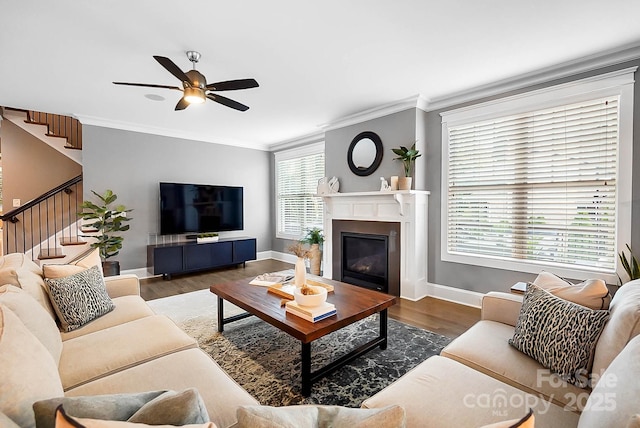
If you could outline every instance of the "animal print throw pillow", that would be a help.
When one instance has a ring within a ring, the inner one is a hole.
[[[113,310],[115,306],[107,293],[103,277],[98,267],[94,266],[88,269],[72,275],[60,278],[45,278],[51,302],[59,318],[62,330],[68,332],[79,328],[85,324]]]
[[[609,317],[609,310],[593,310],[557,297],[531,283],[526,291],[513,338],[508,343],[533,358],[545,367],[556,373],[567,382],[583,388],[589,386],[589,379],[594,351],[598,339]]]

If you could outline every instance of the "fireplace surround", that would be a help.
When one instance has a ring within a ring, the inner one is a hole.
[[[386,227],[388,223],[396,223],[398,228],[396,243],[399,254],[398,267],[389,265],[388,276],[399,276],[399,292],[395,294],[390,285],[389,293],[411,300],[418,300],[428,294],[428,259],[427,255],[428,243],[428,191],[389,191],[338,193],[323,195],[324,211],[324,275],[329,278],[339,280],[341,273],[336,272],[333,264],[338,262],[336,252],[341,245],[341,237],[334,236],[334,221],[343,220],[361,223],[364,229],[358,229],[355,233],[381,235],[371,228],[375,223],[382,223]]]

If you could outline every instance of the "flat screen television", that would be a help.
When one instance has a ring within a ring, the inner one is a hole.
[[[160,182],[160,231],[161,235],[216,232],[239,230],[243,230],[243,188],[228,186],[172,183]]]

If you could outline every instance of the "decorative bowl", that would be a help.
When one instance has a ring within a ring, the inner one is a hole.
[[[296,288],[294,291],[294,298],[297,303],[302,306],[313,307],[318,306],[325,302],[327,297],[327,291],[324,287],[314,286],[308,286],[315,291],[315,293],[306,295],[301,293],[301,288]]]

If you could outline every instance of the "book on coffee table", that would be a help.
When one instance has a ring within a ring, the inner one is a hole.
[[[264,286],[268,287],[277,284],[281,284],[293,279],[293,273],[290,269],[289,271],[283,271],[263,274],[259,275],[251,281],[249,283],[252,285]]]
[[[316,322],[336,314],[336,308],[332,303],[324,302],[323,304],[316,307],[310,307],[302,306],[293,301],[288,301],[285,306],[287,312],[311,322]]]

